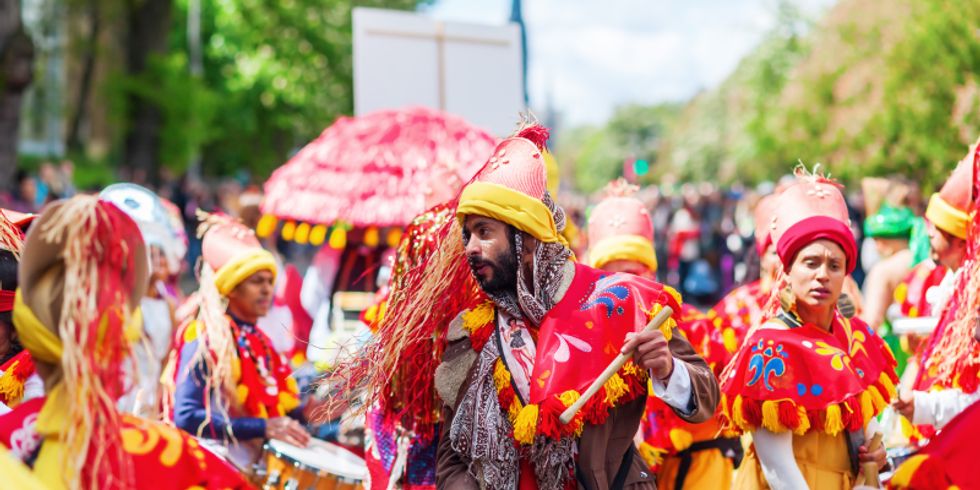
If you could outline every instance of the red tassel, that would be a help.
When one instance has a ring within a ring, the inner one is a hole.
[[[864,422],[860,402],[856,396],[847,399],[845,403],[850,410],[842,410],[842,419],[848,431],[856,431],[862,429]]]
[[[762,424],[761,403],[756,401],[743,399],[742,410],[743,416],[746,422],[751,426],[756,427],[760,427]]]
[[[538,418],[538,433],[553,439],[559,439],[561,436],[570,434],[574,430],[575,424],[573,422],[566,425],[561,423],[558,416],[564,411],[565,407],[555,395],[545,400],[541,405]]]
[[[807,414],[811,424],[811,430],[816,430],[814,431],[820,432],[824,431],[825,425],[825,410],[808,410]]]
[[[529,140],[537,146],[540,151],[544,151],[546,147],[546,143],[550,136],[550,130],[547,128],[538,124],[534,124],[520,130],[516,137],[524,138]]]
[[[799,427],[800,422],[799,413],[797,410],[796,405],[792,402],[786,401],[778,402],[778,413],[780,422],[789,429],[794,430]]]

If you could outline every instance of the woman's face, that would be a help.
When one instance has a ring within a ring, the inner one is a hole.
[[[830,240],[821,239],[814,242],[801,249],[797,254],[788,272],[788,280],[798,306],[802,304],[811,308],[834,307],[841,293],[844,280],[847,274],[846,269],[846,257],[841,247]]]
[[[167,259],[162,249],[156,246],[151,246],[150,249],[151,255],[152,275],[152,279],[162,281],[166,281],[168,278],[170,273]]]

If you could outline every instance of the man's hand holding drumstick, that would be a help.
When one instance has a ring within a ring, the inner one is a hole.
[[[627,333],[620,353],[627,354],[633,351],[633,359],[637,366],[648,370],[652,376],[659,380],[664,381],[668,380],[672,373],[674,365],[673,357],[669,349],[668,341],[660,329],[646,329],[638,332]]]

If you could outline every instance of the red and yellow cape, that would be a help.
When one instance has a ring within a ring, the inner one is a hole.
[[[729,427],[742,431],[751,431],[762,427],[774,432],[791,431],[800,436],[814,429],[834,436],[844,430],[854,431],[861,428],[884,408],[895,394],[896,362],[890,350],[880,337],[860,319],[848,319],[837,313],[829,332],[811,324],[794,327],[781,320],[773,320],[753,333],[731,362],[721,380],[723,415]]]

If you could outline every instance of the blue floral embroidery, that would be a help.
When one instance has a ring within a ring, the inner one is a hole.
[[[599,279],[594,285],[591,293],[585,300],[579,310],[584,311],[601,306],[605,308],[605,313],[607,318],[611,318],[613,314],[622,315],[625,311],[621,303],[629,297],[629,288],[623,285],[618,282],[624,278],[619,275],[610,275]]]
[[[783,351],[783,344],[775,344],[771,341],[766,342],[760,339],[755,346],[751,350],[754,354],[750,357],[748,369],[751,377],[746,386],[752,386],[761,379],[767,390],[773,391],[774,389],[770,382],[770,378],[773,374],[778,377],[783,375],[786,370],[786,365],[784,359],[788,356]]]

